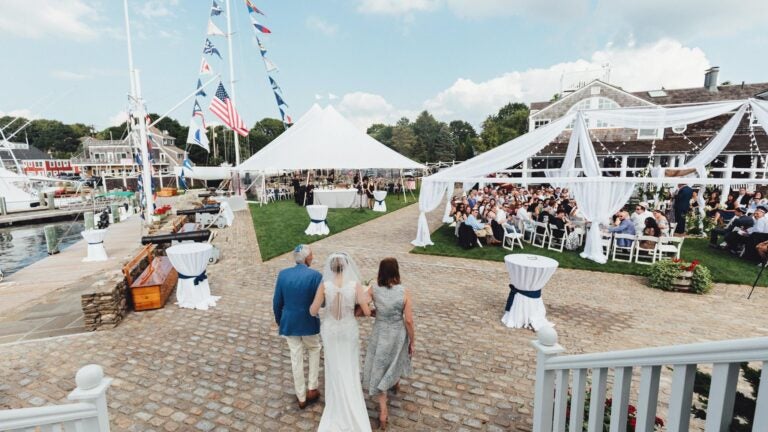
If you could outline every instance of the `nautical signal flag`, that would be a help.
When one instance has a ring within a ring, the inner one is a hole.
[[[215,16],[220,15],[223,11],[220,6],[219,6],[215,0],[213,0],[211,10],[211,16]]]
[[[209,107],[210,111],[221,119],[225,124],[240,135],[243,136],[247,136],[249,132],[242,119],[237,112],[222,83],[220,83]]]
[[[190,123],[187,140],[186,142],[189,144],[197,145],[203,148],[207,151],[209,151],[209,142],[205,132],[205,129],[199,125],[194,116],[193,116]]]
[[[207,31],[207,35],[212,36],[226,36],[226,34],[216,26],[213,22],[213,21],[209,20],[208,25]]]
[[[251,21],[256,30],[264,34],[271,34],[271,30],[259,23],[255,18],[251,17]]]
[[[251,0],[245,0],[246,5],[248,9],[249,13],[256,13],[258,14],[265,15],[264,13],[255,6]]]
[[[282,98],[277,92],[274,92],[276,100],[278,106],[283,106],[283,105],[287,107],[288,106]]]
[[[192,116],[194,117],[196,116],[201,118],[201,120],[203,128],[207,128],[203,112],[200,105],[196,99],[195,100]]]
[[[218,50],[214,46],[210,40],[210,39],[206,38],[205,45],[203,51],[204,54],[214,55],[214,54],[218,56],[221,60],[223,58],[222,57]]]
[[[200,79],[198,79],[197,87],[198,93],[197,91],[196,96],[199,96],[206,97],[207,95],[204,90]]]
[[[204,57],[203,56],[202,60],[199,73],[201,75],[208,75],[212,74],[212,70],[210,65]]]

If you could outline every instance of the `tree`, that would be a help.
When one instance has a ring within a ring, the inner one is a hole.
[[[393,147],[392,139],[393,133],[393,126],[378,123],[370,126],[367,130],[367,134],[375,139],[380,142],[391,148]]]
[[[479,150],[486,151],[526,133],[528,128],[529,109],[525,104],[519,103],[510,103],[500,109],[496,115],[489,116],[483,123],[483,130],[480,135],[481,139]]]
[[[417,138],[408,119],[402,117],[392,129],[392,137],[391,141],[393,149],[407,157],[414,158],[414,151],[417,144]]]
[[[465,121],[458,120],[450,122],[449,126],[450,132],[455,144],[455,160],[466,160],[474,156],[474,149],[478,142],[479,141],[477,133],[472,125]]]
[[[434,152],[441,126],[441,124],[429,113],[425,109],[417,118],[413,124],[413,130],[417,137],[417,141],[413,157],[422,162],[429,161],[436,161]]]
[[[444,123],[440,123],[440,128],[437,135],[436,140],[432,148],[431,160],[442,161],[454,160],[456,151],[456,145],[449,126]]]
[[[249,132],[248,136],[249,146],[252,154],[256,153],[267,145],[285,131],[285,126],[281,120],[273,118],[264,118],[254,124],[253,128]]]

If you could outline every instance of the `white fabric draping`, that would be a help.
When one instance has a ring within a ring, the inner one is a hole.
[[[349,208],[358,207],[360,203],[359,196],[357,189],[329,189],[325,190],[321,189],[313,189],[313,203],[316,205],[324,205],[329,207],[327,208]]]
[[[107,233],[107,229],[92,229],[83,231],[82,230],[81,234],[88,244],[87,251],[87,257],[82,260],[84,262],[90,262],[105,261],[109,258],[103,244],[104,239]]]
[[[228,202],[221,202],[220,205],[220,211],[226,222],[227,226],[231,226],[233,224],[234,218],[234,214],[230,205]]]
[[[330,231],[326,221],[328,210],[328,206],[322,205],[308,205],[306,208],[311,221],[308,227],[305,231],[305,235],[328,235]]]
[[[535,291],[543,289],[558,267],[558,262],[550,258],[528,254],[508,254],[504,259],[509,276],[510,283],[517,289],[521,291]],[[551,325],[546,319],[546,310],[542,298],[530,298],[518,293],[514,298],[513,303],[509,311],[504,314],[501,321],[509,328],[522,328],[530,326],[535,330],[547,325]]]
[[[739,100],[711,104],[668,108],[659,107],[637,108],[624,108],[604,110],[593,110],[583,111],[586,117],[594,121],[602,121],[617,127],[636,129],[655,129],[681,126],[702,121],[733,111],[744,105],[745,101]]]
[[[380,212],[386,212],[387,210],[386,204],[385,200],[387,195],[387,191],[383,190],[377,190],[373,192],[374,202],[373,211]]]
[[[551,123],[520,136],[510,141],[460,164],[442,170],[426,179],[446,181],[458,178],[483,177],[490,173],[513,166],[535,155],[556,138],[571,122],[575,117],[577,113],[571,113]]]
[[[570,183],[569,187],[585,218],[592,223],[587,235],[584,250],[581,254],[582,257],[602,264],[607,262],[607,258],[603,253],[599,223],[608,221],[611,215],[622,208],[634,191],[635,183],[615,182],[605,182],[601,180],[589,182]]]
[[[562,177],[567,177],[572,175],[575,165],[577,154],[580,156],[581,164],[585,174],[591,177],[601,177],[600,164],[594,149],[584,117],[583,112],[579,112],[576,117],[566,153],[561,167],[557,173]]]
[[[416,239],[411,242],[414,246],[423,247],[434,244],[431,240],[428,222],[426,218],[426,213],[432,211],[440,205],[441,201],[446,193],[450,183],[438,181],[427,181],[423,181],[419,196],[419,207],[420,213],[418,223]]]
[[[753,115],[757,117],[758,122],[768,134],[768,101],[762,101],[755,99],[750,99],[749,101],[752,109]]]
[[[207,278],[200,277],[205,271],[213,252],[213,246],[207,243],[185,243],[166,248],[166,254],[173,266],[179,274],[176,293],[177,303],[180,308],[206,310],[210,307],[214,307],[221,296],[212,296]],[[188,275],[193,278],[183,278]]]
[[[683,167],[676,169],[692,168],[696,169],[700,177],[706,177],[705,166],[712,162],[715,158],[719,156],[732,138],[738,127],[747,109],[747,105],[743,104],[734,115],[696,156]]]

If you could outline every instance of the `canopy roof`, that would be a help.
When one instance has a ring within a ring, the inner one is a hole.
[[[296,124],[280,135],[268,145],[237,167],[239,171],[289,170],[346,168],[353,169],[423,169],[424,166],[392,150],[360,130],[331,106],[324,108],[314,105]]]

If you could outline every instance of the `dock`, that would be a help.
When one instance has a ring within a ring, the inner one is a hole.
[[[80,295],[88,289],[95,279],[102,278],[103,275],[121,271],[121,263],[127,260],[141,247],[142,221],[139,216],[134,216],[125,221],[110,225],[104,243],[109,259],[101,262],[81,262],[87,255],[87,242],[82,240],[56,254],[32,264],[5,278],[0,284],[0,343],[83,331]]]

